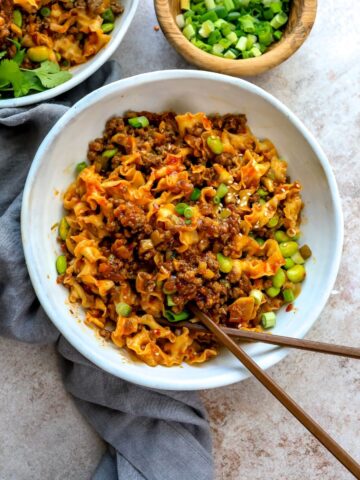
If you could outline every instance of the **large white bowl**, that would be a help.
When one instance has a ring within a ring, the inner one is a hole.
[[[241,112],[247,115],[250,127],[257,136],[270,138],[288,162],[290,176],[303,184],[303,197],[305,204],[302,242],[310,244],[314,255],[307,263],[307,277],[293,312],[286,313],[283,309],[278,315],[278,321],[274,333],[302,338],[314,323],[326,303],[336,278],[342,250],[343,228],[340,200],[335,179],[325,155],[314,138],[292,112],[271,95],[248,82],[219,74],[185,70],[149,73],[118,81],[89,94],[75,105],[56,123],[39,148],[29,173],[24,192],[22,210],[22,236],[27,264],[33,285],[41,303],[50,318],[71,344],[95,364],[112,374],[141,385],[164,389],[185,390],[217,387],[241,381],[249,374],[230,353],[223,352],[216,358],[201,366],[161,367],[153,368],[130,358],[126,352],[100,340],[94,331],[69,314],[68,291],[56,283],[55,259],[60,250],[56,240],[57,232],[50,228],[64,215],[60,193],[74,180],[74,165],[85,158],[89,141],[100,135],[108,118],[130,109],[159,112],[167,110],[215,113]],[[268,368],[286,356],[288,350],[259,343],[245,346],[262,368]]]
[[[102,66],[106,62],[119,46],[129,27],[135,14],[139,0],[121,0],[124,10],[123,14],[118,17],[115,22],[115,28],[111,34],[111,38],[107,45],[88,61],[81,65],[71,68],[72,78],[66,82],[54,88],[37,93],[21,97],[2,100],[0,98],[0,108],[17,107],[43,102],[59,95],[73,88],[85,80]]]

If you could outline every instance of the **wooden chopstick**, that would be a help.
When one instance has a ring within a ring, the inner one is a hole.
[[[357,478],[360,478],[360,465],[314,420],[264,371],[256,363],[239,345],[235,343],[231,337],[227,335],[221,327],[217,324],[207,315],[202,312],[195,306],[190,306],[190,310],[216,337],[220,343],[230,350],[251,373],[262,383],[264,387],[278,399],[286,409],[296,417],[330,452]]]
[[[360,359],[360,348],[350,347],[341,345],[337,345],[321,342],[303,339],[299,339],[290,337],[273,334],[258,332],[244,330],[220,326],[221,330],[229,336],[254,342],[259,342],[311,351],[328,354],[342,356],[356,359]],[[186,327],[190,330],[205,332],[209,330],[201,323],[179,322],[172,324],[164,319],[157,320],[160,324],[169,326]]]

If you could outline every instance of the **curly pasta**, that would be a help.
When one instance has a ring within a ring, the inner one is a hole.
[[[64,195],[65,216],[61,223],[60,236],[67,265],[58,280],[69,289],[71,302],[78,302],[85,308],[87,323],[99,329],[100,334],[121,348],[126,348],[150,366],[202,363],[217,355],[218,347],[211,334],[192,330],[176,322],[189,318],[186,303],[193,302],[220,324],[259,330],[262,315],[277,310],[287,301],[285,291],[297,293],[299,280],[290,271],[293,263],[286,251],[293,247],[300,232],[300,215],[303,204],[300,195],[300,183],[288,180],[286,162],[280,159],[274,146],[269,140],[260,140],[252,134],[243,115],[207,116],[203,113],[177,115],[169,113],[130,112],[123,117],[114,117],[107,122],[103,136],[90,143],[88,153],[89,164],[82,169]],[[166,325],[162,320],[164,316],[175,326]]]

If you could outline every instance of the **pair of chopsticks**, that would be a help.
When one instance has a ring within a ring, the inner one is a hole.
[[[213,333],[219,342],[234,354],[247,369],[262,383],[264,387],[278,399],[286,409],[296,417],[302,425],[315,436],[334,457],[346,467],[355,477],[360,479],[360,466],[327,432],[292,399],[265,371],[261,369],[253,359],[234,341],[232,337],[253,341],[258,341],[278,345],[312,351],[355,358],[360,358],[360,349],[356,348],[330,344],[313,341],[263,333],[240,330],[231,328],[221,327],[217,324],[207,315],[198,309],[195,305],[191,305],[189,309],[204,325],[187,322],[178,322],[175,326],[185,326],[193,330],[209,331]],[[171,325],[168,321],[161,321],[162,324]]]

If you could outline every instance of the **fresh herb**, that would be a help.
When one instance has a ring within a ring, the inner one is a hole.
[[[15,98],[26,95],[32,91],[41,91],[55,87],[65,82],[71,78],[71,74],[66,71],[61,71],[59,65],[50,61],[44,61],[38,68],[30,70],[19,67],[23,60],[25,52],[20,47],[18,43],[16,54],[12,60],[4,59],[0,61],[0,95],[4,92],[12,92]]]

